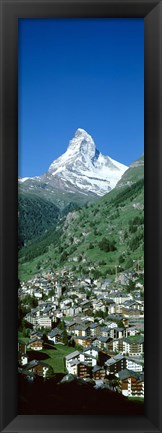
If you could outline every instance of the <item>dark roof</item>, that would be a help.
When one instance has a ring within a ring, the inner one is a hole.
[[[76,321],[74,321],[68,322],[65,318],[65,321],[67,325],[66,324],[67,327],[72,326],[74,326],[76,323]]]
[[[34,330],[30,332],[30,336],[35,335],[40,337],[44,336],[42,335],[44,334],[38,331],[34,331]]]
[[[130,338],[132,337],[124,337],[123,340],[124,341],[127,343],[132,345],[133,344],[142,344],[144,341],[144,337],[142,336],[137,335],[133,337],[133,339]]]
[[[34,373],[22,368],[18,368],[18,373],[22,374],[26,376],[34,377],[35,376]]]
[[[86,340],[90,340],[92,339],[88,336],[76,336],[73,338],[77,339]]]
[[[48,336],[52,338],[56,336],[56,335],[60,335],[64,332],[58,328],[56,328],[54,329],[48,333]]]
[[[109,332],[110,330],[111,329],[105,326],[103,327],[101,327],[101,332]],[[113,327],[113,329],[114,329],[114,328]]]
[[[96,346],[92,344],[93,345],[90,345],[85,348],[84,347],[84,352],[88,351],[89,350],[94,350],[98,352],[101,350]]]
[[[133,363],[140,365],[143,367],[144,365],[144,359],[139,359],[139,360],[135,358],[134,358],[131,356],[125,356],[125,360],[126,359],[132,362]]]
[[[39,365],[43,366],[44,367],[49,367],[49,364],[48,364],[43,361],[35,360],[35,359],[29,362],[29,363],[25,365],[25,369],[27,370],[31,370],[30,369],[35,367]]]
[[[80,352],[79,351],[75,351],[65,356],[66,361],[67,360],[71,360],[70,359],[74,358],[80,354]]]
[[[95,365],[92,370],[93,374],[94,373],[101,370],[103,368],[101,366]]]
[[[97,340],[102,342],[105,343],[108,341],[109,341],[109,337],[105,337],[99,336],[98,335]]]
[[[30,345],[31,343],[38,342],[43,343],[43,342],[40,338],[34,337],[36,338],[30,339],[31,340],[27,343]]]
[[[34,359],[34,360],[31,361],[26,364],[25,368],[26,370],[34,367],[38,365],[38,361]]]
[[[139,381],[144,380],[144,374],[139,372],[135,372],[131,370],[125,369],[118,372],[118,374],[120,379],[123,380],[124,380],[130,377],[134,377],[135,378]]]
[[[99,326],[98,323],[93,323],[89,326],[91,330],[92,329],[93,329]]]
[[[83,351],[85,359],[87,359],[85,358],[89,359],[89,356],[91,356],[91,359],[95,359],[96,361],[96,357],[94,355],[89,355],[88,353],[84,353]]]
[[[89,325],[85,324],[77,324],[75,328],[75,330],[84,330],[88,329]]]

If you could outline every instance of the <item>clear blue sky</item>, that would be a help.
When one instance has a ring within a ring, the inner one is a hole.
[[[144,19],[67,19],[19,19],[19,42],[18,67],[19,109],[18,113],[19,137],[19,177],[42,175],[48,168],[52,161],[65,152],[69,141],[73,136],[78,127],[85,129],[93,138],[98,149],[103,153],[127,165],[143,154],[144,150]]]

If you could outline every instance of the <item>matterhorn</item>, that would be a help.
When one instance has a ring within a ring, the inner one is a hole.
[[[128,167],[114,160],[109,156],[105,156],[97,149],[93,139],[84,129],[78,128],[69,143],[66,152],[57,159],[52,162],[46,173],[41,176],[38,176],[34,178],[30,178],[20,179],[20,181],[25,187],[32,188],[37,184],[44,185],[44,188],[64,193],[81,194],[88,197],[89,195],[98,196],[102,196],[112,190],[120,179]],[[32,183],[30,187],[30,179],[31,179]]]

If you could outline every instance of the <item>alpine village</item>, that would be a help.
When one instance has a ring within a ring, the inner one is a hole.
[[[84,130],[79,128],[70,142],[65,153],[53,162],[46,173],[38,177],[19,179],[19,246],[18,327],[18,358],[19,404],[20,414],[114,415],[143,414],[144,408],[144,155],[128,167],[99,152],[91,136]]]

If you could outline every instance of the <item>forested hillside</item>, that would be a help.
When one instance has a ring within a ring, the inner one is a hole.
[[[24,279],[37,272],[39,268],[46,269],[50,268],[57,269],[65,266],[78,273],[90,274],[94,277],[113,275],[119,271],[130,269],[137,264],[143,266],[144,230],[144,181],[141,175],[141,179],[128,186],[117,187],[93,204],[88,204],[82,208],[68,213],[68,215],[61,218],[55,229],[37,239],[34,243],[27,247],[22,249],[20,255],[20,275]]]
[[[21,193],[18,200],[18,212],[19,218],[18,222],[19,240],[19,245],[22,246],[30,240],[33,241],[37,237],[44,233],[48,229],[55,226],[58,220],[59,214],[59,210],[57,206],[50,202],[42,198],[38,197],[34,195],[30,195]]]

